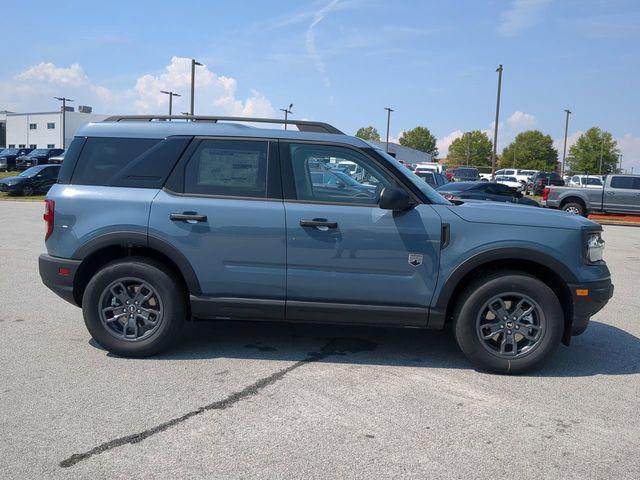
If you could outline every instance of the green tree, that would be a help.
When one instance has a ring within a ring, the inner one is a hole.
[[[567,158],[568,169],[574,173],[592,173],[594,174],[614,172],[617,166],[619,151],[617,144],[611,133],[604,131],[597,127],[592,127],[580,136],[577,141],[570,149]]]
[[[487,134],[478,130],[466,132],[460,137],[454,140],[449,147],[448,152],[448,162],[453,165],[486,166],[491,165],[492,141],[488,138]]]
[[[404,132],[400,138],[399,143],[404,146],[417,150],[431,154],[434,159],[438,156],[438,151],[436,145],[437,138],[432,135],[428,128],[419,126],[411,130]]]
[[[514,168],[548,171],[553,171],[557,168],[558,158],[558,152],[553,146],[553,139],[548,135],[544,134],[538,130],[529,130],[518,134],[512,143],[507,146],[503,151],[498,163],[501,168],[509,167]]]
[[[365,140],[369,140],[380,141],[380,137],[379,133],[375,127],[371,126],[366,127],[362,127],[357,130],[356,135],[358,137]]]

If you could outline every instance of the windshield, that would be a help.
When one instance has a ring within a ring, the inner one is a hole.
[[[36,156],[46,155],[48,152],[48,150],[44,149],[35,149],[28,154],[26,155],[31,157]]]
[[[474,168],[459,168],[455,170],[455,175],[459,177],[474,177],[478,176],[478,170]]]
[[[0,150],[0,155],[15,155],[17,154],[19,150],[14,148],[8,148],[1,151]]]
[[[418,188],[429,200],[431,202],[435,204],[450,205],[452,204],[443,197],[424,181],[410,170],[406,168],[396,159],[385,152],[381,148],[374,147],[373,150],[387,161],[396,166],[403,175],[410,180],[412,184]]]
[[[32,167],[27,169],[18,175],[20,177],[25,177],[29,178],[33,177],[39,173],[43,168],[44,167],[38,166],[34,167]]]

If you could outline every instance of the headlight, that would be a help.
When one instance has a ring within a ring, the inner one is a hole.
[[[596,233],[592,233],[588,234],[587,239],[587,257],[590,262],[595,262],[603,260],[603,254],[605,243],[601,236],[600,232]]]

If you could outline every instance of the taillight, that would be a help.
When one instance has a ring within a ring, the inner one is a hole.
[[[542,200],[547,200],[550,192],[550,188],[549,187],[545,187],[543,191],[542,198]]]
[[[54,226],[55,208],[55,204],[54,200],[46,199],[45,202],[45,209],[43,219],[46,223],[45,242],[49,238],[53,231]]]

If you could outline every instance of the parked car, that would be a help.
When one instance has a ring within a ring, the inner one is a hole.
[[[57,181],[58,173],[60,169],[60,165],[43,165],[30,168],[13,177],[6,177],[0,181],[0,192],[15,195],[29,196],[39,194],[45,194],[50,188]]]
[[[49,158],[49,163],[52,164],[62,164],[64,160],[64,156],[66,152],[66,150],[65,150],[60,153],[60,154],[53,156]]]
[[[517,178],[515,177],[503,175],[499,176],[494,177],[496,182],[514,189],[515,190],[521,192],[524,188],[524,184],[517,180]]]
[[[358,182],[349,175],[339,171],[328,171],[318,172],[310,171],[311,179],[314,193],[329,190],[324,193],[335,197],[341,196],[350,197],[372,197],[375,195],[376,185],[369,185]]]
[[[604,183],[600,176],[578,175],[572,175],[566,185],[572,187],[597,188],[602,188]]]
[[[554,172],[537,172],[525,186],[525,191],[527,194],[542,195],[545,186],[551,185],[558,186],[564,186],[565,182],[560,175]]]
[[[453,173],[453,180],[457,182],[464,181],[475,181],[480,180],[480,177],[478,169],[474,167],[457,167]]]
[[[455,169],[458,167],[450,167],[445,169],[445,176],[446,176],[448,181],[454,181],[454,175]]]
[[[47,194],[44,213],[46,254],[39,257],[42,282],[64,299],[82,308],[85,324],[95,341],[114,354],[135,357],[154,355],[176,339],[181,325],[190,319],[265,320],[415,327],[440,329],[450,322],[458,345],[476,367],[495,372],[519,373],[538,368],[553,355],[559,344],[584,331],[591,316],[605,306],[613,292],[609,271],[603,259],[602,227],[582,217],[494,202],[465,202],[452,204],[384,151],[321,122],[293,121],[300,130],[238,128],[238,122],[258,122],[254,119],[239,119],[234,123],[215,122],[221,117],[196,117],[194,122],[149,121],[153,116],[123,116],[81,126],[67,153],[57,182]],[[316,158],[331,158],[355,163],[375,187],[375,196],[337,195],[334,189],[315,190],[308,165]],[[283,120],[261,120],[281,124]]]
[[[26,154],[21,156],[16,159],[16,166],[17,170],[24,170],[33,166],[48,164],[50,157],[58,155],[62,153],[63,149],[52,149],[35,149]]]
[[[33,150],[29,148],[7,148],[0,151],[0,171],[8,172],[9,171],[16,171],[16,158],[27,154]]]
[[[502,176],[515,177],[517,181],[521,182],[524,186],[538,171],[534,170],[529,170],[510,168],[512,169],[507,168],[505,169],[496,170],[495,175],[498,176]]]
[[[449,183],[449,182],[444,174],[438,173],[434,171],[423,170],[415,172],[416,175],[422,179],[429,185],[433,188],[436,188]]]
[[[437,188],[437,191],[443,195],[448,200],[453,201],[469,199],[476,200],[484,200],[496,202],[507,202],[539,207],[541,205],[534,200],[526,197],[515,189],[496,182],[480,181],[474,182],[453,182]]]
[[[419,163],[415,165],[414,169],[414,173],[425,171],[432,171],[438,173],[444,173],[444,167],[436,162],[422,162],[424,163]]]
[[[640,175],[633,175],[612,174],[607,176],[603,187],[594,189],[579,187],[547,187],[544,191],[542,201],[544,206],[561,210],[578,215],[586,215],[590,213],[605,213],[640,214]]]

